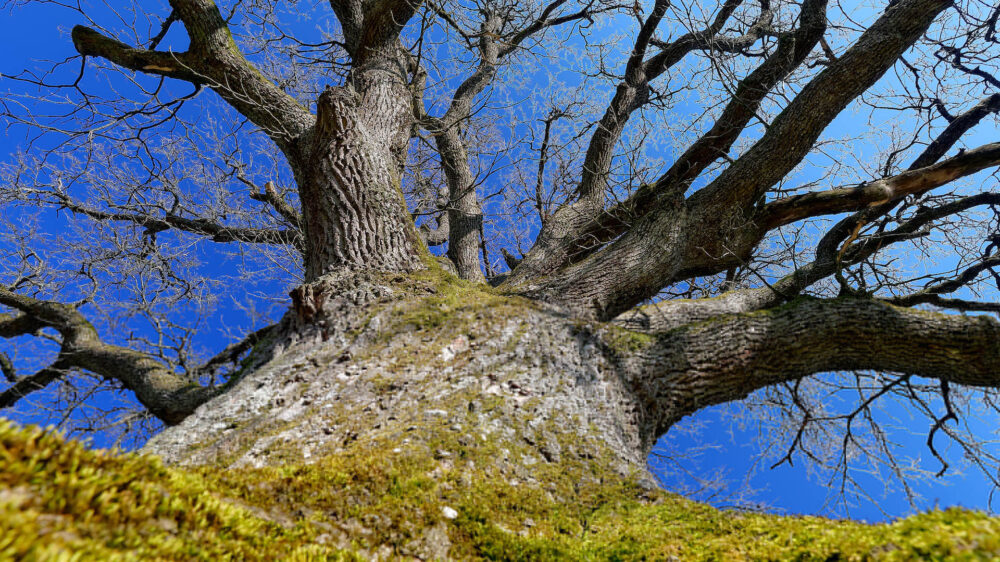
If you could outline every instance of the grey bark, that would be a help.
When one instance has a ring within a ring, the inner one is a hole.
[[[400,132],[408,123],[403,113],[409,108],[402,103],[406,98],[401,85],[391,78],[383,83],[370,76],[363,81],[367,89],[360,96],[347,88],[329,88],[318,100],[317,124],[311,158],[300,169],[300,197],[302,201],[306,245],[305,259],[306,281],[310,282],[334,269],[354,268],[395,271],[409,271],[419,267],[418,251],[422,243],[418,240],[415,228],[405,212],[399,180],[398,160],[394,156],[394,149],[399,147]]]
[[[456,126],[436,134],[435,139],[449,187],[449,201],[446,211],[448,215],[448,256],[455,264],[459,277],[476,282],[485,282],[480,265],[480,230],[483,218],[480,204],[469,168],[467,153]]]

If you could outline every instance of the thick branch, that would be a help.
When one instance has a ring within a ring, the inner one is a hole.
[[[865,31],[855,44],[806,85],[802,90],[775,119],[763,137],[744,155],[728,168],[709,186],[692,197],[692,204],[713,208],[711,212],[717,214],[720,206],[747,209],[767,190],[794,168],[809,152],[824,129],[852,101],[873,85],[927,29],[940,12],[951,4],[948,0],[901,0],[893,5]]]
[[[679,190],[672,188],[663,201],[657,201],[666,189],[695,177],[729,147],[756,112],[760,102],[770,89],[801,63],[825,29],[825,0],[812,0],[803,7],[803,24],[797,31],[784,37],[775,53],[739,85],[733,99],[713,128],[689,149],[655,185],[645,187],[610,212],[604,212],[604,194],[614,150],[631,114],[645,103],[649,92],[649,82],[677,63],[687,54],[696,50],[711,50],[720,46],[717,34],[742,0],[731,0],[726,2],[710,26],[703,30],[687,34],[665,46],[645,63],[632,54],[625,76],[589,144],[578,189],[579,200],[556,211],[542,230],[534,247],[526,256],[521,268],[513,273],[509,283],[520,284],[533,277],[549,274],[567,263],[581,259],[627,229],[629,222],[660,204],[672,204]],[[769,26],[772,16],[766,7],[746,34],[721,46],[737,49],[754,43]],[[637,39],[637,53],[643,37]]]
[[[968,111],[955,118],[945,114],[950,123],[925,149],[909,166],[908,171],[912,171],[932,165],[957,143],[963,134],[979,123],[987,115],[1000,111],[1000,95],[994,95],[986,98]],[[831,228],[821,241],[820,248],[826,247],[830,249],[844,241],[864,223],[870,222],[887,213],[898,204],[898,199],[885,203],[865,208],[843,219]],[[763,210],[765,215],[772,211],[769,204]],[[759,221],[761,225],[767,225],[766,215],[763,220]],[[989,198],[992,194],[980,194],[980,198],[985,197]],[[982,204],[973,201],[972,206]],[[943,210],[944,206],[937,208]]]
[[[675,203],[685,192],[693,181],[711,164],[728,153],[732,145],[755,116],[766,95],[802,63],[823,35],[826,28],[826,0],[814,0],[803,5],[800,27],[794,32],[780,35],[776,49],[765,61],[738,84],[733,96],[714,125],[687,149],[655,183],[641,186],[632,196],[597,216],[577,237],[588,242],[592,251],[602,244],[619,236],[633,223],[647,213],[658,208]],[[674,53],[671,58],[660,61],[660,65],[671,65],[677,62],[689,47],[706,48],[715,45],[717,40],[707,36],[708,31],[683,37],[660,54]],[[770,10],[764,10],[749,32],[740,38],[731,40],[728,47],[743,48],[755,42],[769,27],[772,16]],[[717,29],[725,20],[717,20],[711,29]],[[579,251],[574,259],[585,257],[586,251]]]
[[[192,413],[194,409],[218,393],[217,389],[202,387],[170,371],[150,356],[133,350],[103,343],[92,325],[72,306],[56,302],[41,300],[15,293],[0,285],[0,304],[20,311],[22,315],[32,317],[34,321],[57,330],[62,337],[62,346],[58,360],[54,365],[35,374],[21,379],[5,392],[0,407],[11,404],[21,397],[52,382],[68,369],[80,368],[102,376],[120,381],[124,387],[134,392],[138,400],[153,414],[168,424],[176,424]]]
[[[130,46],[84,26],[75,26],[72,31],[72,39],[77,52],[83,55],[103,58],[119,66],[135,71],[178,79],[197,84],[204,84],[206,79],[191,68],[190,55],[186,52],[179,53],[154,51]]]
[[[926,167],[908,171],[895,176],[854,187],[802,194],[777,200],[765,206],[759,222],[766,231],[809,217],[846,212],[893,202],[909,195],[919,195],[960,178],[1000,164],[1000,143],[993,143],[964,152],[957,156]]]
[[[440,119],[432,118],[426,118],[428,128],[435,134],[446,129],[454,127],[461,121],[469,119],[473,101],[494,79],[496,75],[500,58],[497,34],[502,23],[499,17],[495,15],[490,15],[483,22],[479,36],[479,63],[474,73],[463,81],[455,91],[448,109]]]
[[[446,208],[440,214],[437,219],[437,228],[431,228],[430,224],[426,222],[420,226],[419,233],[423,238],[426,245],[430,247],[439,246],[448,242],[450,233],[449,214]]]
[[[13,338],[18,336],[32,334],[46,325],[36,318],[25,314],[12,315],[6,314],[0,314],[0,337],[7,338]]]
[[[929,377],[967,386],[1000,387],[1000,324],[990,317],[953,315],[910,310],[867,299],[800,299],[776,309],[747,314],[724,316],[665,333],[642,355],[644,378],[636,382],[644,396],[653,398],[655,405],[650,412],[659,428],[666,428],[675,421],[706,406],[741,399],[757,389],[825,371],[874,369]]]
[[[182,54],[164,53],[135,48],[83,26],[76,26],[73,30],[74,45],[81,54],[100,57],[132,70],[180,79],[209,86],[238,111],[262,129],[287,153],[292,149],[292,143],[312,127],[314,120],[309,111],[260,73],[241,53],[216,5],[210,0],[174,0],[171,4],[174,13],[184,24],[190,39],[190,49]]]
[[[69,365],[61,359],[33,374],[16,379],[12,385],[0,393],[0,409],[12,407],[22,398],[36,391],[44,388],[54,381],[64,376],[69,369]]]
[[[652,189],[654,193],[665,189],[682,195],[690,183],[700,175],[708,165],[728,153],[732,145],[758,111],[760,105],[768,93],[802,63],[825,33],[827,0],[814,0],[803,3],[799,29],[793,32],[780,35],[776,50],[757,68],[738,84],[732,98],[710,130],[699,138],[657,181]],[[764,11],[758,21],[737,45],[741,48],[756,41],[770,22],[770,11]],[[630,207],[641,209],[652,203],[639,195]]]
[[[446,212],[448,216],[448,256],[455,265],[461,278],[477,282],[485,282],[480,265],[480,252],[479,235],[483,217],[474,182],[469,168],[468,157],[456,126],[440,133],[435,138],[437,149],[440,155],[449,189],[449,201]]]
[[[769,285],[756,288],[731,291],[710,299],[691,300],[687,299],[667,300],[625,312],[615,319],[615,324],[638,331],[667,331],[692,322],[701,321],[723,314],[747,313],[774,307],[794,298],[811,285],[834,274],[837,268],[859,263],[895,243],[924,236],[930,233],[929,227],[934,221],[984,205],[1000,205],[1000,193],[982,193],[963,198],[935,207],[925,207],[893,229],[872,237],[863,239],[844,249],[838,266],[837,258],[847,232],[840,236],[825,236],[817,246],[816,259]],[[904,302],[888,301],[893,304],[906,305],[926,303],[946,308],[970,311],[987,311],[1000,310],[995,303],[976,303],[943,298],[935,294],[913,295],[916,300]]]
[[[381,58],[390,50],[394,50],[400,34],[405,26],[416,13],[422,4],[422,0],[373,0],[364,3],[363,27],[361,30],[356,50],[353,54],[355,67],[359,67],[368,64],[370,58]]]
[[[941,0],[902,0],[894,5],[862,35],[856,44],[805,86],[773,122],[761,140],[705,188],[692,195],[682,207],[674,203],[650,212],[607,248],[525,290],[534,297],[565,305],[581,315],[610,319],[650,297],[666,285],[683,278],[711,274],[746,261],[761,238],[752,220],[754,202],[805,158],[824,128],[856,97],[869,88],[918,39],[949,2]]]
[[[423,124],[434,135],[450,190],[448,212],[447,230],[438,229],[438,233],[448,232],[449,238],[449,256],[455,264],[461,278],[484,282],[479,263],[479,251],[476,235],[482,228],[482,210],[474,190],[467,155],[457,129],[458,124],[470,117],[473,102],[495,78],[501,58],[513,52],[523,40],[546,28],[590,17],[593,13],[589,6],[574,14],[553,17],[554,12],[567,0],[555,0],[544,8],[538,18],[504,42],[501,50],[499,33],[504,23],[496,13],[486,13],[478,35],[479,63],[476,71],[459,85],[445,114],[439,118],[422,115]],[[422,101],[417,100],[417,108],[421,107]]]

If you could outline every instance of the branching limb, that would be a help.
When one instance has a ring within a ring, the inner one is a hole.
[[[165,52],[136,48],[106,36],[92,29],[77,25],[72,31],[72,39],[77,52],[83,55],[99,57],[130,70],[182,80],[200,85],[206,83],[206,78],[192,69],[192,57],[186,52],[179,53]]]
[[[301,246],[300,235],[298,231],[226,226],[207,219],[182,217],[168,213],[161,218],[146,214],[126,212],[112,212],[95,209],[78,203],[65,194],[57,192],[46,192],[45,194],[55,197],[57,206],[99,221],[121,221],[133,223],[146,229],[153,234],[173,228],[182,231],[209,237],[212,241],[221,243],[236,242],[292,245]]]
[[[437,226],[433,228],[427,223],[422,224],[419,231],[425,242],[429,247],[439,246],[448,242],[450,233],[450,227],[449,214],[447,210],[443,210],[439,215],[437,219]]]
[[[595,14],[618,8],[614,5],[595,10],[590,3],[577,13],[558,15],[558,11],[567,0],[555,0],[544,7],[538,17],[516,32],[502,36],[501,32],[508,23],[501,12],[483,11],[484,19],[476,36],[479,61],[475,72],[459,85],[446,112],[440,117],[433,117],[423,113],[423,100],[414,100],[422,125],[434,136],[449,189],[449,203],[447,213],[448,253],[462,278],[480,282],[485,280],[481,271],[479,233],[482,229],[482,208],[475,191],[467,153],[458,130],[458,125],[470,118],[474,101],[495,79],[502,59],[510,55],[528,38],[548,28],[583,19],[591,19]]]
[[[19,379],[4,393],[2,407],[12,404],[27,393],[41,388],[55,380],[69,369],[83,369],[108,378],[118,380],[126,388],[134,392],[138,400],[153,414],[168,424],[176,424],[193,412],[195,408],[217,394],[217,389],[202,387],[170,371],[150,356],[130,349],[103,343],[94,328],[75,307],[61,303],[41,300],[17,293],[0,285],[0,305],[18,310],[21,314],[44,326],[57,330],[63,339],[59,357],[53,365],[33,375]]]
[[[257,330],[247,335],[243,340],[231,344],[227,346],[221,351],[196,370],[196,376],[213,373],[225,365],[236,363],[240,357],[254,346],[268,337],[277,328],[277,324],[273,324]]]
[[[74,44],[81,55],[101,57],[125,68],[146,73],[174,78],[209,86],[238,111],[262,129],[285,151],[296,156],[292,144],[313,126],[314,118],[310,112],[272,82],[268,80],[244,57],[235,43],[225,20],[212,0],[174,0],[171,4],[174,16],[184,23],[190,40],[189,50],[184,53],[166,53],[132,47],[87,27],[76,26],[72,33]]]
[[[845,223],[827,233],[817,246],[816,259],[799,267],[791,273],[767,286],[729,291],[710,299],[685,299],[667,300],[628,311],[618,316],[613,322],[629,329],[644,331],[666,331],[693,322],[706,320],[721,314],[749,313],[774,307],[794,298],[811,285],[835,274],[839,267],[860,263],[893,244],[926,236],[935,221],[985,205],[1000,205],[1000,193],[984,193],[962,198],[934,207],[923,207],[912,217],[903,221],[894,228],[848,245],[843,242],[849,235]],[[901,306],[924,303],[957,310],[974,311],[1000,311],[1000,305],[993,303],[977,303],[955,299],[946,299],[935,293],[921,293],[899,299],[914,298],[914,302],[891,299],[887,301]]]
[[[889,178],[882,179],[854,187],[802,194],[777,200],[764,206],[760,220],[763,228],[767,231],[805,218],[856,210],[895,202],[909,195],[920,195],[930,190],[984,169],[1000,165],[1000,143],[993,143],[964,152],[957,156],[926,167],[908,171]]]
[[[525,293],[536,298],[562,304],[577,314],[609,320],[656,294],[663,287],[677,280],[719,272],[747,260],[762,236],[750,219],[759,198],[797,165],[809,153],[822,131],[848,104],[878,80],[908,48],[920,38],[948,2],[941,0],[901,0],[870,26],[850,49],[807,84],[775,119],[762,138],[707,186],[684,201],[662,206],[644,216],[614,242],[581,262],[526,287]],[[526,258],[518,269],[525,268]]]
[[[533,277],[549,274],[562,266],[582,259],[625,231],[641,216],[660,207],[673,209],[689,183],[729,148],[757,112],[759,105],[772,88],[800,65],[824,32],[826,21],[826,0],[811,0],[803,5],[800,27],[796,31],[782,35],[776,50],[739,85],[733,97],[714,126],[683,154],[655,184],[642,187],[626,201],[606,212],[604,208],[604,198],[613,152],[631,114],[645,103],[649,94],[649,82],[677,63],[690,52],[721,47],[716,36],[725,22],[741,2],[733,0],[726,3],[711,25],[704,30],[682,36],[645,62],[633,54],[626,69],[625,76],[592,138],[584,161],[577,201],[558,210],[552,216],[553,223],[542,229],[535,246],[509,280],[511,284],[523,283]],[[727,46],[737,49],[754,43],[769,29],[772,13],[766,7],[748,32]],[[634,52],[645,52],[641,32]],[[655,10],[646,24],[656,15]]]
[[[13,383],[0,394],[0,409],[12,407],[22,398],[36,391],[44,388],[50,384],[66,375],[71,366],[69,362],[61,358],[51,365],[31,375],[15,378],[9,382]]]
[[[251,199],[269,204],[280,215],[291,224],[297,227],[301,228],[302,220],[301,216],[277,191],[273,182],[269,181],[265,183],[262,191],[249,194]]]
[[[956,117],[946,113],[949,124],[925,149],[908,168],[908,173],[930,166],[936,162],[960,140],[961,136],[977,124],[988,115],[1000,111],[1000,96],[995,95],[986,98],[968,111]],[[856,235],[862,227],[891,211],[899,202],[898,198],[888,202],[867,207],[840,221],[824,236],[819,245],[817,255],[833,256],[833,247],[840,245],[842,256],[849,243],[840,244]],[[983,204],[995,204],[996,195],[988,193],[984,193],[931,209],[924,208],[913,220],[919,220],[923,225],[930,221]],[[768,215],[773,213],[774,208],[769,204],[763,208],[761,224],[768,224]],[[912,219],[909,224],[914,224]]]
[[[802,24],[796,31],[780,34],[776,50],[759,66],[739,83],[730,101],[712,127],[689,147],[654,183],[642,186],[626,200],[603,212],[586,226],[586,230],[578,234],[581,240],[588,240],[591,249],[596,250],[602,244],[619,236],[633,223],[647,213],[661,207],[673,204],[708,166],[728,153],[732,145],[754,117],[767,94],[801,64],[826,30],[826,1],[814,1],[803,4]],[[730,1],[711,28],[696,34],[690,34],[672,43],[647,63],[651,73],[658,73],[675,64],[690,50],[716,48],[717,39],[713,37],[725,20],[720,19],[739,4]],[[740,38],[731,40],[726,44],[733,49],[745,48],[753,43],[769,30],[772,17],[770,10],[764,9],[749,31]],[[581,259],[587,253],[579,250],[572,258]]]
[[[692,197],[692,204],[711,206],[715,203],[745,205],[747,209],[766,191],[792,170],[809,152],[824,129],[849,103],[871,87],[924,33],[940,12],[951,4],[943,0],[901,0],[868,28],[854,45],[807,84],[774,120],[762,138],[748,151],[706,188]]]
[[[994,272],[994,268],[1000,267],[1000,256],[993,255],[985,258],[964,270],[953,278],[934,283],[915,293],[903,296],[886,299],[886,301],[898,306],[913,306],[919,304],[933,304],[939,306],[961,310],[1000,310],[1000,303],[977,303],[956,299],[942,299],[940,295],[951,293],[970,284],[984,271]]]
[[[961,138],[967,132],[982,121],[988,115],[1000,112],[1000,94],[994,94],[985,98],[969,110],[951,120],[945,129],[930,143],[919,157],[911,164],[910,169],[921,168],[935,163],[947,153]]]
[[[364,3],[363,28],[355,49],[352,54],[354,58],[354,65],[358,67],[366,65],[371,58],[379,58],[385,55],[389,45],[398,41],[399,36],[405,26],[417,12],[424,0],[377,0]],[[331,0],[331,6],[336,2]]]
[[[940,462],[942,466],[936,476],[941,477],[948,469],[949,465],[936,449],[934,445],[934,438],[936,433],[949,421],[959,421],[951,402],[949,384],[947,380],[940,381],[941,395],[946,411],[945,415],[939,418],[936,418],[928,434],[926,443],[933,456]]]
[[[744,398],[753,390],[825,371],[878,370],[926,377],[972,387],[996,387],[1000,381],[1000,323],[986,316],[966,316],[910,310],[869,299],[842,298],[829,300],[801,299],[764,313],[738,314],[719,317],[711,322],[696,323],[659,335],[657,342],[641,353],[645,377],[639,381],[644,396],[663,396],[662,411],[655,412],[656,424],[665,428],[682,417],[707,406]]]
[[[0,314],[0,337],[7,338],[12,338],[23,335],[33,334],[45,326],[39,319],[29,315],[23,314],[16,315]]]

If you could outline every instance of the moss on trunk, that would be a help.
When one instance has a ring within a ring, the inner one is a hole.
[[[872,525],[812,517],[790,517],[721,511],[662,491],[649,490],[615,474],[576,463],[542,465],[544,485],[513,484],[491,472],[487,449],[454,450],[449,462],[413,451],[400,453],[375,449],[332,455],[310,465],[231,470],[208,466],[194,469],[169,468],[153,457],[94,451],[47,431],[0,423],[0,559],[29,560],[144,560],[153,559],[336,560],[373,559],[612,560],[654,559],[701,560],[847,560],[988,559],[1000,555],[1000,520],[968,510],[932,511],[887,524]],[[458,463],[476,463],[478,471],[456,470]]]

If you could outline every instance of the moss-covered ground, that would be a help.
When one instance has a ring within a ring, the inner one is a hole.
[[[592,467],[546,464],[538,467],[538,485],[512,483],[482,468],[489,462],[470,449],[444,459],[361,448],[308,466],[237,470],[169,468],[154,458],[98,451],[37,428],[22,428],[0,419],[0,560],[307,560],[426,557],[444,544],[449,558],[513,560],[976,560],[1000,558],[1000,520],[977,512],[956,509],[928,512],[888,524],[872,525],[819,518],[724,512],[663,492],[651,492]]]

